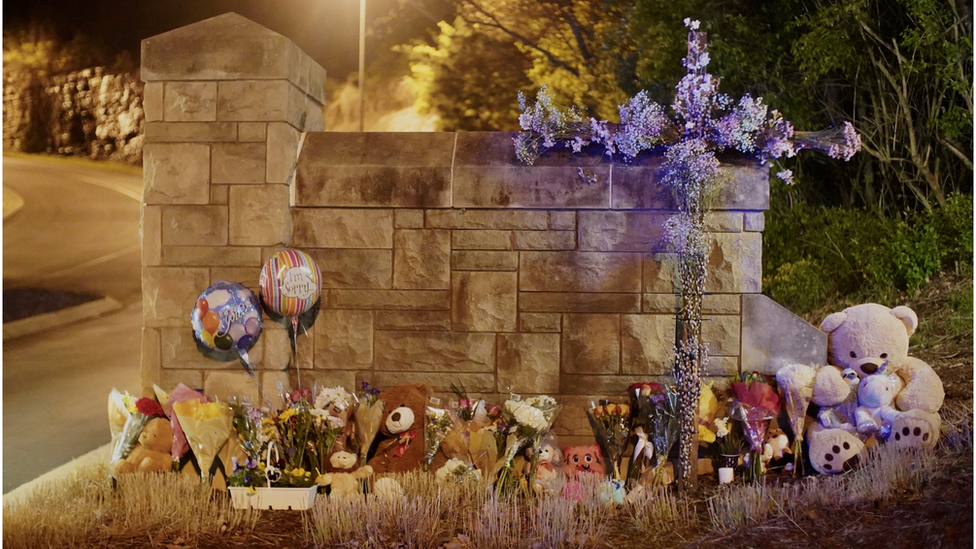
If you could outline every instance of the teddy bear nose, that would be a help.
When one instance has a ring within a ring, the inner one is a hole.
[[[861,365],[861,370],[867,374],[873,374],[879,369],[880,365],[872,362],[868,362]]]
[[[392,420],[395,422],[399,422],[400,420],[401,415],[400,412],[394,412],[391,416]]]

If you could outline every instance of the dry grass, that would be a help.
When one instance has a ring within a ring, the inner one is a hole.
[[[249,534],[254,529],[260,514],[254,511],[240,511],[232,509],[229,499],[213,493],[199,482],[176,475],[130,475],[118,483],[117,489],[113,489],[105,463],[78,470],[67,478],[43,484],[19,505],[3,507],[3,546],[15,548],[64,547],[89,547],[96,538],[151,536],[193,538],[203,535],[214,535],[232,531]]]

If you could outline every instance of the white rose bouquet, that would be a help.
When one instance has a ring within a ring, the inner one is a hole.
[[[552,397],[542,395],[522,400],[512,399],[505,402],[503,408],[503,417],[509,426],[505,452],[497,467],[498,473],[497,489],[502,493],[513,493],[520,484],[514,473],[514,460],[519,451],[527,447],[540,448],[543,440],[553,425],[559,405]],[[527,486],[531,486],[537,474],[539,452],[533,452],[530,476]]]

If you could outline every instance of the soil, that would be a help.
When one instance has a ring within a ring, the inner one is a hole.
[[[35,289],[12,289],[3,291],[3,322],[7,323],[37,315],[56,311],[99,299],[97,295],[66,291],[54,291]]]

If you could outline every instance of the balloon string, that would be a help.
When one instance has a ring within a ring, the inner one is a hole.
[[[271,400],[263,389],[263,385],[260,382],[252,364],[251,363],[247,351],[242,351],[240,354],[245,365],[245,369],[247,373],[254,381],[266,406],[271,402]]]
[[[293,361],[295,364],[297,374],[298,388],[300,391],[302,387],[301,379],[300,366],[298,358],[297,337],[297,333],[299,322],[297,316],[292,317],[293,347]]]

